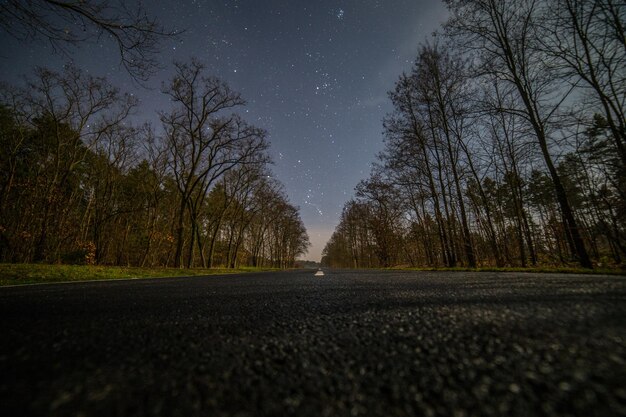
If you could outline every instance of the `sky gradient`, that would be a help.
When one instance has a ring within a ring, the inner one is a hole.
[[[419,46],[446,18],[445,8],[439,0],[323,0],[312,2],[302,0],[234,0],[228,1],[189,0],[185,1],[145,1],[145,9],[171,30],[186,30],[178,39],[163,42],[160,60],[163,68],[143,86],[138,85],[120,66],[114,45],[103,38],[99,43],[85,44],[67,56],[55,54],[46,43],[26,44],[18,42],[1,32],[0,80],[16,84],[37,65],[59,70],[69,61],[94,75],[107,77],[114,85],[137,96],[142,102],[136,116],[138,121],[150,121],[159,132],[158,110],[169,110],[168,98],[160,92],[159,87],[173,75],[172,61],[187,61],[193,56],[207,66],[208,72],[226,81],[233,90],[241,92],[248,103],[242,115],[250,122],[269,131],[274,174],[283,184],[291,202],[298,206],[312,243],[307,259],[319,261],[324,245],[338,223],[343,204],[354,195],[354,186],[368,174],[376,153],[382,150],[382,118],[392,109],[386,95],[401,73],[410,68]]]

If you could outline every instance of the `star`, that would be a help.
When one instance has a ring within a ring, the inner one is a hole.
[[[354,186],[369,172],[368,164],[382,148],[381,121],[391,107],[386,95],[402,72],[410,69],[415,56],[414,51],[421,38],[437,29],[437,20],[432,17],[445,12],[445,6],[439,0],[402,1],[382,11],[387,4],[379,0],[352,2],[328,1],[323,8],[300,2],[272,0],[261,2],[223,1],[189,0],[170,2],[156,0],[145,4],[147,13],[164,24],[167,29],[179,32],[179,39],[161,44],[159,60],[163,67],[144,89],[134,85],[120,68],[114,50],[104,37],[98,39],[97,54],[87,53],[87,46],[73,57],[78,65],[90,74],[106,76],[111,83],[142,101],[133,123],[149,122],[158,131],[161,127],[158,113],[170,111],[172,105],[158,87],[172,79],[174,60],[186,62],[194,56],[206,66],[206,76],[218,78],[241,95],[247,105],[232,110],[250,124],[266,130],[271,145],[268,151],[273,161],[272,178],[285,183],[285,192],[293,202],[300,202],[303,222],[310,231],[337,223],[343,205],[352,195]],[[58,66],[65,61],[64,55],[48,53],[44,47],[19,47],[5,35],[1,40],[7,51],[0,73],[0,81],[19,85],[24,73],[30,73],[28,65]],[[326,242],[317,240],[312,232],[313,247],[307,258],[316,260]],[[423,14],[425,9],[437,10],[432,14]]]

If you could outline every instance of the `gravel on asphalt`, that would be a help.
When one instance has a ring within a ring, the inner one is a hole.
[[[322,278],[314,276],[315,270],[204,277],[64,284],[0,288],[0,415],[5,416],[344,416],[626,416],[626,281],[625,277],[516,273],[476,273],[327,270]]]

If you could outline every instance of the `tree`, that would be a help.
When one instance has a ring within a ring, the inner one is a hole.
[[[547,58],[538,46],[543,34],[538,23],[538,15],[547,11],[540,8],[540,3],[535,0],[524,0],[514,4],[501,0],[448,0],[447,3],[453,15],[447,24],[448,33],[457,38],[464,37],[463,45],[481,52],[482,72],[490,74],[499,80],[508,83],[515,88],[523,105],[519,108],[501,110],[512,112],[525,119],[532,128],[554,186],[556,196],[566,228],[572,252],[584,268],[592,268],[592,264],[586,249],[573,211],[550,151],[551,120],[560,106],[570,93],[572,89],[563,89],[558,85],[563,74],[554,71],[546,64]]]
[[[368,227],[372,232],[375,243],[375,251],[380,266],[387,267],[391,266],[396,263],[398,256],[402,250],[401,234],[398,230],[401,225],[400,220],[403,213],[397,190],[383,179],[381,174],[377,172],[373,172],[369,179],[365,181],[361,181],[356,188],[356,192],[357,198],[362,199],[368,207]]]
[[[440,51],[438,47],[425,45],[420,51],[413,74],[416,80],[416,85],[425,123],[432,136],[433,143],[441,143],[441,149],[449,163],[448,168],[451,174],[455,192],[456,202],[462,227],[461,231],[465,256],[470,267],[476,267],[476,262],[464,199],[462,186],[461,157],[462,149],[469,156],[464,142],[466,111],[468,101],[464,90],[465,78],[463,64],[460,60]]]
[[[188,237],[187,267],[192,267],[199,224],[198,217],[207,195],[216,180],[234,167],[246,164],[263,165],[269,161],[265,152],[268,146],[264,131],[248,124],[235,114],[224,114],[228,110],[244,105],[244,101],[239,94],[232,91],[226,84],[215,78],[204,75],[204,66],[193,59],[189,64],[175,63],[176,73],[169,85],[163,87],[163,92],[170,97],[177,107],[169,113],[162,113],[161,117],[166,133],[171,171],[175,178],[180,196],[180,201],[176,234],[176,249],[174,261],[177,267],[182,265],[183,246],[185,241],[185,218],[189,214],[190,226]]]
[[[432,211],[436,220],[439,236],[440,252],[446,266],[454,266],[456,262],[456,252],[454,248],[448,199],[441,174],[440,163],[439,153],[434,152],[427,135],[427,128],[420,114],[420,101],[418,96],[415,77],[403,74],[396,84],[395,90],[389,94],[395,111],[383,121],[386,139],[386,153],[382,154],[387,168],[393,172],[401,175],[395,181],[413,191],[410,195],[414,195],[416,189],[428,199],[430,208],[426,208],[426,201],[421,201],[422,212]]]
[[[51,262],[151,266],[181,265],[193,266],[198,260],[207,267],[207,256],[213,262],[213,243],[220,248],[219,264],[235,268],[242,264],[291,266],[298,255],[307,250],[308,239],[297,208],[289,203],[278,181],[271,177],[265,132],[246,123],[228,109],[242,101],[223,84],[212,78],[199,75],[201,68],[181,65],[180,69],[186,81],[176,78],[170,91],[175,102],[172,111],[162,115],[166,128],[165,137],[156,137],[149,125],[131,126],[127,119],[136,102],[132,97],[122,94],[103,79],[90,77],[72,67],[61,73],[39,69],[27,88],[18,89],[3,85],[0,91],[0,147],[5,151],[0,154],[0,262]],[[207,255],[205,243],[209,240],[212,248]]]
[[[69,47],[107,37],[117,45],[121,65],[136,79],[146,81],[158,68],[158,55],[160,51],[159,45],[163,39],[174,36],[176,32],[167,31],[156,19],[149,17],[139,2],[133,9],[129,7],[128,2],[121,0],[82,0],[78,1],[46,0],[7,0],[0,4],[0,28],[20,41],[29,42],[33,41],[48,42],[56,52],[68,53]]]
[[[524,0],[516,3],[503,0],[447,0],[452,15],[445,26],[445,37],[421,47],[411,73],[402,74],[389,96],[394,109],[384,120],[384,149],[378,156],[379,161],[370,177],[357,185],[357,199],[346,202],[339,224],[324,250],[324,263],[334,266],[354,266],[393,263],[455,266],[460,260],[471,266],[482,264],[509,265],[568,264],[573,260],[585,267],[623,262],[626,251],[626,180],[622,151],[625,51],[623,23],[626,7],[611,0]],[[402,250],[393,250],[395,259],[388,258],[390,242],[401,242]],[[374,263],[367,263],[367,255],[373,253]]]
[[[550,2],[551,13],[545,15],[542,25],[542,30],[549,35],[541,38],[540,46],[546,54],[554,58],[571,83],[581,87],[586,99],[590,99],[604,120],[611,133],[610,137],[613,148],[621,160],[622,172],[626,172],[626,41],[625,33],[626,21],[626,4],[612,0],[555,0]]]
[[[123,95],[103,78],[92,77],[69,65],[64,72],[59,73],[40,68],[35,71],[35,77],[29,81],[26,88],[11,90],[13,114],[17,116],[21,127],[17,132],[23,132],[27,126],[28,136],[22,137],[14,136],[12,155],[29,152],[28,173],[22,179],[22,188],[30,193],[28,200],[32,205],[32,216],[27,227],[33,249],[32,260],[39,261],[58,259],[62,239],[68,239],[74,226],[71,222],[71,211],[79,205],[83,192],[75,187],[80,181],[86,159],[104,137],[120,126],[137,103],[130,95]]]

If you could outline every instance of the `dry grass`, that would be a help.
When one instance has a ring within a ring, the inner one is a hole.
[[[204,269],[150,268],[128,267],[98,266],[70,265],[24,264],[0,264],[0,286],[41,283],[69,282],[82,281],[145,278],[212,275],[268,271],[276,269],[268,268],[254,268],[248,267],[233,269],[220,268]]]

